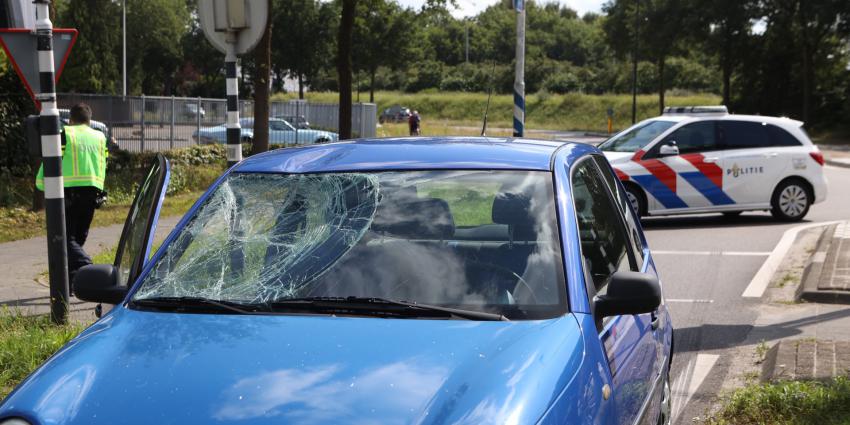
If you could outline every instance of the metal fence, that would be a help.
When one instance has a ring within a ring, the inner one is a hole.
[[[94,120],[103,122],[108,128],[110,134],[122,149],[136,152],[145,150],[162,151],[200,144],[195,136],[200,129],[224,124],[226,117],[226,99],[143,96],[121,96],[73,93],[58,95],[59,109],[68,109],[76,103],[83,102],[91,107]],[[294,100],[287,102],[271,102],[270,117],[304,116],[312,128],[338,132],[338,105]],[[352,132],[355,137],[376,137],[377,109],[375,104],[365,103],[355,103],[352,109]],[[240,117],[253,117],[254,107],[252,100],[242,100],[240,104]]]

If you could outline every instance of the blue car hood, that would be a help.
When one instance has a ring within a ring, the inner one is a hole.
[[[0,407],[0,418],[19,415],[39,424],[155,424],[236,423],[262,424],[343,423],[382,424],[405,423],[534,423],[574,376],[583,358],[580,329],[572,315],[548,321],[490,322],[303,316],[255,316],[158,313],[129,310],[119,307],[63,348],[10,395]]]

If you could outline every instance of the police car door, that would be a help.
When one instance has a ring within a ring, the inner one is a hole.
[[[790,167],[790,157],[787,153],[787,148],[772,145],[767,123],[751,121],[720,120],[717,125],[721,145],[724,149],[721,164],[723,168],[723,182],[727,192],[738,204],[752,206],[768,206],[775,186],[786,169]]]
[[[140,185],[128,214],[120,239],[114,262],[114,266],[118,273],[118,284],[130,287],[139,275],[150,258],[153,239],[162,204],[165,198],[166,190],[170,177],[170,165],[167,159],[161,154],[157,154],[154,162]]]
[[[641,163],[648,162],[655,169],[650,171],[655,175],[660,176],[659,180],[666,185],[665,199],[658,199],[665,209],[693,208],[698,209],[712,209],[734,204],[733,200],[723,190],[723,171],[719,164],[722,152],[718,146],[716,124],[713,120],[690,123],[679,128],[654,145],[643,157]]]

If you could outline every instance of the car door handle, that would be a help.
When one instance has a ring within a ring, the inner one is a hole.
[[[708,163],[715,163],[719,161],[719,158],[717,157],[706,157],[708,158],[704,158],[703,162]]]

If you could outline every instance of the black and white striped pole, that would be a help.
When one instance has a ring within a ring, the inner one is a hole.
[[[228,37],[227,49],[225,55],[227,116],[226,117],[226,135],[227,139],[226,154],[229,168],[242,160],[241,139],[241,127],[239,117],[238,78],[237,62],[235,40],[236,35],[232,32],[228,32]]]
[[[516,66],[515,71],[514,94],[514,117],[513,115],[514,128],[513,137],[524,137],[525,115],[525,91],[524,74],[525,52],[525,23],[526,17],[525,0],[513,0],[517,15]]]
[[[69,289],[65,218],[64,185],[62,170],[62,157],[60,135],[60,123],[56,100],[54,70],[54,58],[52,50],[53,38],[53,28],[49,16],[49,0],[35,0],[36,10],[36,31],[40,92],[35,95],[41,106],[39,122],[44,180],[45,206],[47,234],[50,293],[51,319],[56,323],[66,323],[68,318]]]

